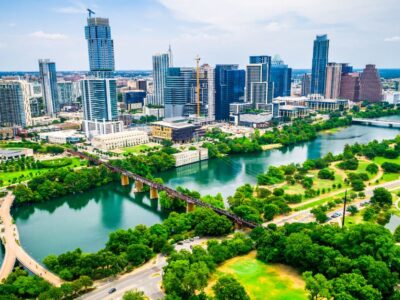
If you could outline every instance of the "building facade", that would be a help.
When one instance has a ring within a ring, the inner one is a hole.
[[[301,79],[301,96],[307,96],[311,93],[310,88],[311,90],[311,76],[312,75],[304,73]]]
[[[382,85],[380,77],[378,70],[374,67],[376,66],[368,63],[360,75],[360,101],[377,102],[382,101]]]
[[[173,155],[175,159],[175,166],[177,167],[194,163],[208,159],[208,149],[204,148],[198,148],[200,149],[183,151],[178,153],[173,154]]]
[[[136,109],[140,109],[143,107],[145,98],[146,98],[146,92],[142,90],[136,90],[132,91],[127,91],[122,94],[125,105],[128,110]]]
[[[24,127],[33,125],[32,124],[30,101],[30,88],[29,84],[25,81],[17,80],[0,80],[0,125],[5,127],[10,126],[22,126]]]
[[[96,136],[92,139],[91,143],[93,147],[106,150],[110,150],[114,149],[134,146],[148,143],[149,139],[148,135],[145,131],[137,130],[126,131],[120,132],[101,135]]]
[[[166,83],[166,77],[168,73],[168,68],[171,67],[170,56],[168,53],[166,53],[153,55],[152,59],[153,65],[153,93],[151,97],[149,97],[149,104],[164,106],[164,90]]]
[[[310,94],[319,94],[323,95],[325,91],[326,67],[328,62],[329,44],[329,40],[326,34],[324,35],[317,35],[316,39],[314,40],[313,51],[312,66],[311,83]]]
[[[335,99],[339,97],[340,93],[340,88],[342,72],[342,64],[332,62],[327,64],[326,69],[325,91],[325,98],[328,99]]]
[[[258,108],[267,104],[272,103],[273,93],[273,84],[270,80],[271,68],[271,56],[250,56],[249,62],[251,63],[246,66],[246,92],[245,101],[252,103],[254,108]]]
[[[238,70],[238,65],[216,65],[215,72],[215,116],[216,120],[229,120],[229,105],[234,102],[238,102],[244,100],[245,74],[245,70]]]
[[[187,123],[175,123],[163,121],[160,121],[152,123],[151,128],[151,134],[153,139],[157,141],[165,140],[169,140],[175,143],[185,143],[195,140],[196,136],[199,126],[193,124]]]
[[[347,99],[356,102],[360,100],[360,74],[356,72],[352,73],[346,73],[341,75],[340,93],[339,97],[343,99]]]
[[[289,65],[284,64],[283,60],[276,56],[272,61],[271,66],[271,80],[273,83],[274,92],[273,95],[274,98],[278,97],[287,96],[291,96],[291,87],[292,69],[287,66]]]
[[[60,106],[59,102],[57,81],[56,66],[54,62],[52,62],[48,59],[39,59],[39,65],[40,77],[42,89],[42,94],[45,106],[45,110],[47,115],[51,116],[55,116],[60,110]]]
[[[114,52],[114,46],[113,41],[111,37],[111,29],[109,25],[109,20],[106,18],[91,17],[87,19],[87,26],[85,26],[85,37],[87,41],[88,45],[89,60],[90,72],[97,77],[111,77],[112,73],[115,69]]]

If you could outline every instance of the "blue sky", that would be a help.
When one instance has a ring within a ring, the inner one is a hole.
[[[87,46],[84,37],[84,28],[86,21],[86,8],[90,7],[96,12],[96,16],[109,17],[115,48],[116,69],[120,70],[151,69],[151,57],[153,53],[165,51],[171,43],[174,54],[174,62],[176,66],[190,66],[195,64],[194,58],[198,53],[204,63],[237,63],[244,67],[249,55],[262,54],[274,55],[279,54],[286,63],[295,68],[309,68],[311,63],[312,42],[316,34],[327,33],[330,39],[330,61],[348,62],[357,67],[361,67],[368,63],[374,63],[380,68],[400,67],[400,6],[397,0],[193,0],[11,0],[0,0],[0,71],[21,70],[38,70],[37,62],[38,58],[49,58],[56,61],[58,70],[88,70]]]

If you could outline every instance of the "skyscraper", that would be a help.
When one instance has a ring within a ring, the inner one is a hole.
[[[87,41],[88,45],[89,60],[90,70],[96,77],[112,77],[112,73],[115,69],[114,52],[114,46],[113,41],[111,37],[111,29],[109,25],[109,21],[107,18],[89,17],[87,20],[87,26],[85,26],[85,37]]]
[[[311,75],[306,73],[302,75],[301,82],[301,96],[308,96],[310,94],[311,80]]]
[[[271,56],[250,56],[249,63],[246,67],[246,102],[252,103],[255,108],[264,108],[267,103],[272,103],[273,91],[273,84],[270,80],[271,76]]]
[[[164,91],[168,69],[171,65],[170,58],[172,54],[168,53],[159,54],[153,55],[152,62],[153,60],[153,95],[149,99],[149,104],[158,105],[164,105]]]
[[[23,126],[23,127],[32,125],[31,113],[30,106],[30,88],[29,84],[25,81],[19,80],[0,80],[0,126]]]
[[[314,41],[313,51],[312,66],[311,85],[310,92],[313,94],[319,94],[323,95],[325,91],[326,70],[326,66],[328,62],[329,44],[329,40],[326,34],[324,35],[318,35]]]
[[[328,99],[335,99],[339,97],[340,93],[340,87],[342,72],[342,66],[343,64],[331,62],[327,64],[326,69],[326,73],[325,94],[325,98]]]
[[[216,65],[215,72],[215,112],[216,120],[227,120],[229,117],[229,104],[235,102],[239,102],[241,98],[243,98],[244,93],[245,79],[245,70],[238,70],[238,65]]]
[[[377,102],[382,101],[382,85],[380,77],[378,71],[373,64],[368,64],[364,69],[360,75],[360,100],[362,101]]]
[[[197,84],[196,79],[196,68],[177,68],[173,67],[168,69],[165,88],[165,118],[181,117],[197,114],[197,103],[196,88]],[[214,81],[215,71],[211,66],[205,64],[200,67],[200,115],[210,120],[215,120],[215,85]]]
[[[356,72],[352,73],[344,73],[342,72],[340,88],[340,98],[345,99],[346,99],[357,102],[360,98],[360,74]]]
[[[279,56],[275,56],[271,64],[271,80],[273,83],[274,88],[274,92],[273,97],[286,96],[291,96],[291,85],[292,69],[287,66],[289,65],[284,64],[283,60],[280,59]]]
[[[117,100],[116,79],[110,79],[90,78],[88,79],[84,79],[81,81],[82,99],[82,103],[84,110],[84,119],[92,121],[113,121],[118,119]]]
[[[48,59],[40,59],[39,62],[40,77],[42,88],[42,93],[45,105],[46,114],[52,116],[56,115],[60,110],[59,100],[58,95],[58,91],[56,70],[56,66],[54,62],[52,62]]]

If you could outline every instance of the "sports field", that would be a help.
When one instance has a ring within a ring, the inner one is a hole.
[[[307,300],[307,293],[304,288],[305,284],[300,274],[294,269],[284,265],[278,264],[266,264],[256,259],[256,254],[254,251],[247,255],[234,258],[229,260],[217,268],[216,272],[205,291],[207,294],[212,295],[212,287],[219,277],[225,274],[229,274],[235,277],[245,288],[251,299],[262,300]]]

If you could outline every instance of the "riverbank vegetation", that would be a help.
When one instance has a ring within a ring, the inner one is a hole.
[[[186,238],[195,236],[223,236],[229,234],[233,229],[233,223],[225,217],[217,214],[211,210],[202,208],[197,208],[194,212],[180,214],[173,212],[164,220],[162,224],[156,224],[149,227],[143,225],[139,225],[132,229],[125,230],[121,229],[111,233],[104,249],[102,249],[95,253],[85,253],[78,249],[58,255],[50,255],[45,258],[43,262],[48,268],[57,274],[63,279],[69,281],[74,280],[82,276],[87,276],[94,280],[116,275],[122,272],[129,271],[151,259],[157,253],[169,254],[173,248],[172,244]]]
[[[352,110],[352,113],[355,118],[376,118],[395,115],[400,115],[400,106],[392,104],[389,104],[385,102],[381,102],[383,103],[369,104],[366,105],[364,110],[360,110],[358,106],[354,106]]]
[[[271,226],[267,229],[260,228],[253,230],[252,237],[256,240],[257,258],[266,263],[282,263],[293,267],[302,272],[306,282],[306,287],[310,294],[311,299],[327,298],[344,299],[398,299],[399,293],[395,288],[399,281],[400,263],[400,247],[396,246],[393,236],[390,231],[379,225],[364,224],[341,228],[337,226],[321,226],[314,223],[303,224],[295,223],[285,225],[279,228]]]
[[[36,299],[40,300],[57,299],[70,299],[75,298],[80,294],[85,292],[92,287],[93,282],[88,276],[83,276],[71,282],[64,283],[59,287],[54,287],[42,278],[35,275],[31,276],[28,272],[20,268],[16,268],[0,286],[0,299],[3,300]]]

